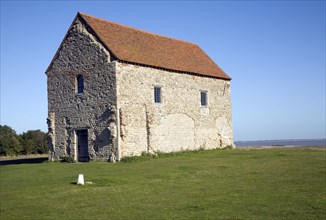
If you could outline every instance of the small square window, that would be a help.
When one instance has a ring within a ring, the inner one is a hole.
[[[202,106],[206,107],[207,105],[207,91],[201,91],[200,94],[201,106]]]
[[[154,89],[154,102],[157,103],[161,103],[161,87],[159,87],[155,86]]]

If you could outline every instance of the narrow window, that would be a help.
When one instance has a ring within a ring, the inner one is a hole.
[[[201,105],[202,107],[206,107],[207,105],[207,91],[201,91],[200,94]]]
[[[77,77],[77,92],[78,94],[83,93],[84,89],[84,80],[82,75],[80,73]]]
[[[161,87],[159,87],[155,86],[154,89],[154,102],[157,103],[161,103]]]

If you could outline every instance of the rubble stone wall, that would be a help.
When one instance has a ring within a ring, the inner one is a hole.
[[[77,160],[76,131],[80,129],[88,129],[88,149],[90,160],[101,159],[109,159],[110,156],[115,156],[117,144],[115,140],[116,134],[116,96],[115,63],[110,61],[110,54],[98,43],[94,37],[85,27],[80,20],[77,19],[68,33],[61,47],[47,72],[48,80],[48,107],[49,145],[50,147],[49,160],[58,160],[65,156],[72,156]],[[83,75],[84,83],[84,92],[81,94],[77,94],[76,89],[77,83],[76,79],[79,74]]]
[[[230,81],[173,72],[130,64],[117,62],[116,67],[117,91],[117,106],[119,113],[119,139],[120,153],[122,157],[127,156],[139,155],[143,152],[167,152],[185,150],[193,150],[201,148],[207,149],[222,148],[233,144],[232,119],[230,89]],[[162,103],[154,103],[154,86],[161,86],[162,98]],[[207,95],[208,103],[207,107],[202,107],[200,101],[200,91],[207,91]]]

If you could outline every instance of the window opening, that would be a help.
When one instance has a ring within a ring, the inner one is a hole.
[[[201,106],[205,106],[203,107],[207,106],[207,91],[201,91],[200,94],[201,102]]]
[[[157,103],[161,103],[161,87],[154,87],[154,102]]]
[[[84,81],[83,76],[79,74],[77,77],[77,92],[78,94],[83,93],[84,89]]]

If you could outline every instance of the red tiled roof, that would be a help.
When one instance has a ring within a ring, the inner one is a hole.
[[[98,18],[82,13],[77,13],[86,23],[97,36],[104,45],[118,60],[155,67],[207,76],[231,80],[231,78],[219,67],[210,58],[200,47],[192,43],[174,39],[167,37],[147,32],[130,27],[125,26]]]

